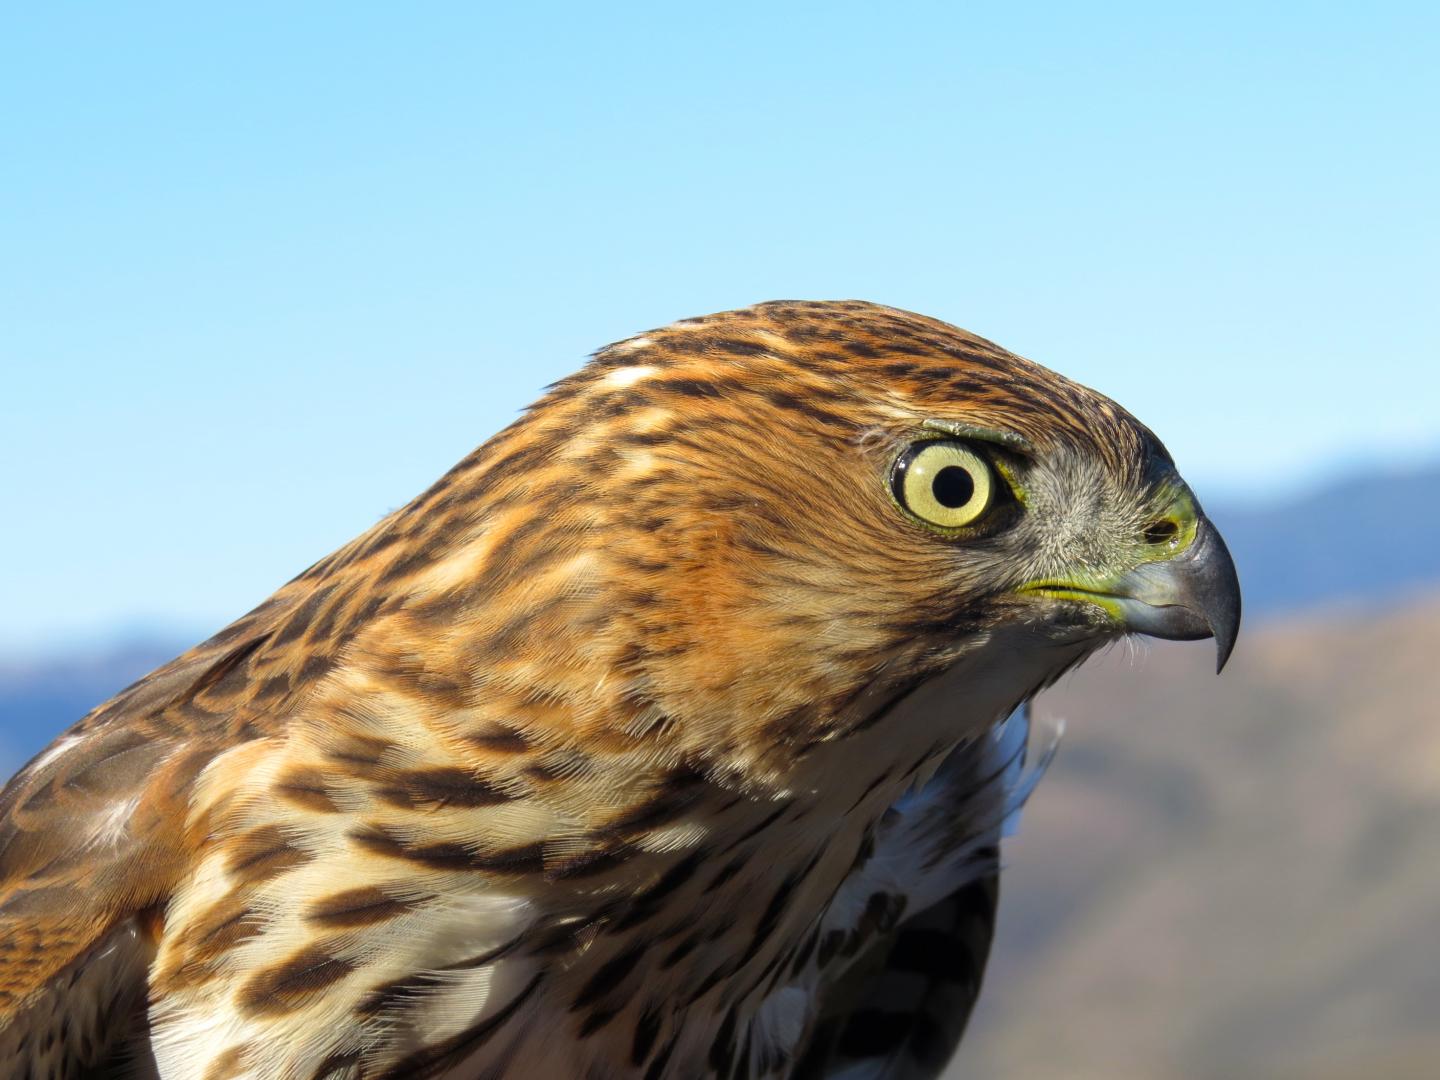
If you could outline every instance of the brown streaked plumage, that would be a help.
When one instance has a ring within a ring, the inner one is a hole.
[[[1131,630],[1232,641],[1239,603],[1227,557],[1154,436],[1110,400],[935,319],[863,303],[779,302],[682,322],[609,347],[412,502],[289,583],[252,613],[95,710],[12,780],[0,800],[0,1072],[60,1078],[128,1067],[169,1079],[452,1077],[931,1076],[950,1055],[977,990],[994,914],[993,853],[1001,825],[1033,781],[1021,773],[1025,723],[1004,717],[1103,643]],[[997,493],[973,521],[936,528],[926,514],[966,515],[986,483]]]

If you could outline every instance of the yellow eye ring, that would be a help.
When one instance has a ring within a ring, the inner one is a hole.
[[[995,492],[994,472],[988,462],[964,443],[946,440],[931,440],[911,445],[896,461],[891,474],[892,491],[900,506],[927,524],[944,529],[959,529],[973,524],[990,508]]]

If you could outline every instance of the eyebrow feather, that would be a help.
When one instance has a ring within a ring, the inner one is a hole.
[[[1024,436],[1011,431],[974,425],[960,421],[932,418],[924,421],[922,426],[927,429],[941,431],[958,437],[988,442],[1034,455],[1035,447]]]

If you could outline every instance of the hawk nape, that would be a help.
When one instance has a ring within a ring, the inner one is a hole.
[[[380,1077],[930,1077],[953,1052],[978,989],[994,918],[996,838],[1029,787],[1022,704],[1105,643],[1129,633],[1216,639],[1222,664],[1236,637],[1240,603],[1233,563],[1158,439],[1114,402],[970,334],[926,317],[858,302],[780,302],[681,322],[608,347],[416,499],[295,579],[247,616],[93,711],[16,776],[0,798],[0,1072],[13,1077],[158,1075],[169,1080],[373,1080]]]

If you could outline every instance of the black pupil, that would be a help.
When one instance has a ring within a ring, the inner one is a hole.
[[[953,465],[942,468],[935,476],[932,482],[932,492],[937,502],[946,508],[957,509],[969,503],[973,497],[975,490],[975,483],[969,471],[962,467]]]

